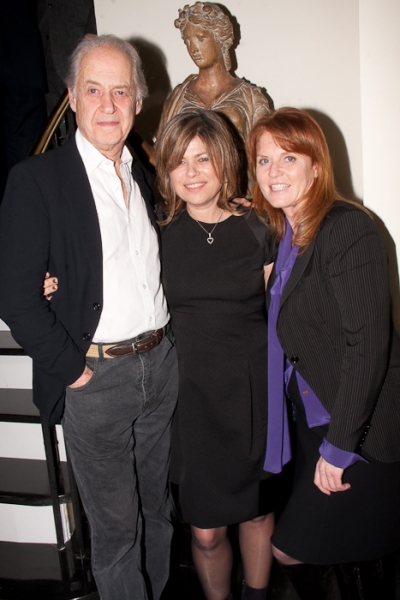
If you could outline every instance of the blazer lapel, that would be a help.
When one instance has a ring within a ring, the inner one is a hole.
[[[64,146],[60,148],[58,164],[58,174],[61,184],[61,191],[75,218],[76,226],[87,254],[88,258],[91,263],[95,261],[100,268],[102,264],[102,246],[100,230],[97,212],[92,192],[85,168],[76,146],[74,137]]]
[[[61,192],[75,217],[76,226],[85,248],[89,261],[97,263],[97,267],[102,265],[102,244],[98,216],[92,192],[83,162],[76,146],[74,137],[69,142],[60,148],[58,159],[58,171],[57,176],[61,183]],[[132,174],[142,193],[150,220],[157,233],[159,233],[154,210],[150,177],[144,171],[140,163],[133,161]]]
[[[291,274],[287,283],[284,289],[281,298],[280,309],[301,278],[313,254],[314,249],[315,245],[315,237],[310,243],[305,251],[298,256],[293,267]]]
[[[140,162],[134,159],[132,166],[132,175],[139,187],[146,206],[150,221],[158,234],[159,234],[159,229],[156,218],[156,214],[152,189],[153,185],[150,174]]]

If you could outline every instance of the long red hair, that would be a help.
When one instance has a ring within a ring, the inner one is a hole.
[[[285,230],[285,216],[282,210],[272,207],[263,196],[256,179],[257,152],[260,139],[264,133],[269,132],[275,140],[276,144],[286,151],[305,155],[310,157],[313,165],[317,170],[317,175],[304,197],[299,200],[298,207],[298,218],[293,242],[298,247],[305,248],[316,234],[322,221],[335,199],[342,198],[335,188],[334,178],[330,155],[326,140],[321,128],[312,116],[304,110],[288,107],[284,107],[269,114],[258,121],[250,133],[247,142],[247,149],[249,161],[255,182],[253,197],[253,205],[258,216],[270,224],[272,233],[280,240]]]

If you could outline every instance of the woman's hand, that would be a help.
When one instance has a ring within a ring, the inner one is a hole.
[[[331,495],[331,492],[338,492],[345,491],[351,488],[350,483],[344,484],[342,481],[344,470],[333,465],[327,462],[321,457],[320,457],[317,463],[314,479],[314,483],[320,490],[322,492],[327,495]]]
[[[58,287],[58,279],[54,277],[51,277],[49,272],[46,272],[45,278],[43,284],[43,293],[44,297],[48,300],[51,300],[52,296],[53,293],[57,291]]]

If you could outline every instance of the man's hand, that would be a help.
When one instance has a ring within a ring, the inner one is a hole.
[[[251,207],[252,205],[251,201],[248,200],[248,199],[241,197],[238,197],[234,198],[233,202],[239,205],[241,205],[245,207]]]
[[[321,457],[320,457],[317,464],[314,479],[314,483],[324,494],[329,495],[333,492],[345,491],[351,488],[351,484],[343,484],[342,479],[344,469],[339,468],[327,462]]]
[[[89,382],[93,375],[93,371],[86,365],[84,371],[80,377],[74,383],[69,386],[68,387],[72,389],[75,389],[83,386]]]

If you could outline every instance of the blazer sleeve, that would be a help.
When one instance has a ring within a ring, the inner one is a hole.
[[[84,351],[77,346],[44,297],[42,288],[44,276],[48,268],[51,231],[48,206],[35,177],[30,161],[35,159],[28,159],[13,169],[10,174],[8,183],[1,207],[0,218],[0,315],[9,326],[15,339],[33,359],[37,368],[57,378],[67,386],[77,380],[84,370],[85,360]]]
[[[329,241],[325,255],[326,265],[327,284],[339,307],[344,337],[343,359],[340,368],[340,382],[334,406],[331,415],[327,441],[343,450],[355,452],[366,425],[370,419],[379,395],[387,369],[388,363],[390,336],[390,298],[388,282],[386,250],[382,239],[370,216],[360,210],[350,210],[341,215],[330,229]]]

